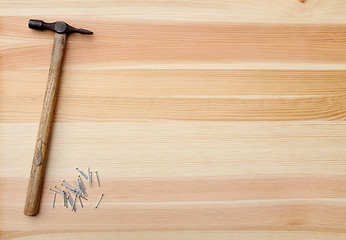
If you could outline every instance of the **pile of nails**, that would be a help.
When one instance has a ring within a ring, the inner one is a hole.
[[[68,208],[69,203],[73,211],[76,212],[76,202],[78,197],[81,207],[83,207],[82,199],[87,200],[88,195],[86,191],[86,188],[81,177],[81,176],[85,178],[91,187],[92,185],[93,178],[92,177],[92,170],[91,172],[89,167],[88,170],[88,174],[85,173],[81,170],[76,167],[76,170],[81,174],[79,175],[78,176],[77,181],[78,182],[74,181],[75,187],[71,185],[64,180],[61,184],[61,185],[65,187],[65,191],[56,186],[53,187],[55,188],[50,188],[50,190],[54,192],[54,196],[52,206],[53,209],[55,207],[56,195],[60,193],[63,197],[63,199],[64,207]],[[95,173],[98,185],[100,188],[100,183],[98,173],[95,169]],[[101,195],[95,207],[96,208],[98,207],[102,199],[104,194],[101,194]],[[74,199],[72,199],[72,195],[74,195]]]

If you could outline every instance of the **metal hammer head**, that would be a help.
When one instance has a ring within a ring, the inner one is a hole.
[[[28,24],[29,28],[33,29],[44,30],[50,30],[57,33],[62,34],[78,33],[85,34],[93,34],[93,32],[85,29],[80,28],[78,29],[73,27],[62,21],[59,21],[51,23],[47,23],[41,20],[30,19]]]

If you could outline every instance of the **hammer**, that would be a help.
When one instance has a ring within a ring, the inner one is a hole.
[[[93,34],[91,31],[84,29],[78,29],[73,27],[62,21],[59,21],[51,23],[47,23],[41,20],[30,19],[28,25],[30,29],[49,30],[55,32],[54,41],[48,78],[41,116],[37,137],[34,154],[31,171],[27,192],[24,214],[28,216],[35,216],[38,214],[43,186],[45,171],[47,163],[47,153],[50,134],[50,127],[52,122],[56,98],[56,94],[65,45],[67,35],[72,33]]]

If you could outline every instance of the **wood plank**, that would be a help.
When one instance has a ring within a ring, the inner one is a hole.
[[[104,197],[101,208],[95,209],[94,206],[100,193],[100,189],[93,189],[89,194],[89,200],[83,209],[79,209],[78,214],[74,213],[69,209],[64,209],[61,198],[53,210],[51,206],[52,193],[45,193],[42,198],[41,213],[32,221],[21,216],[22,199],[18,198],[7,204],[6,208],[1,209],[3,216],[13,216],[6,221],[1,220],[1,225],[9,231],[36,231],[38,223],[41,229],[52,229],[52,226],[58,226],[67,231],[82,231],[95,226],[95,222],[90,222],[90,215],[99,220],[97,231],[130,231],[134,228],[138,231],[153,230],[222,230],[226,229],[231,230],[243,229],[248,230],[293,230],[341,232],[345,232],[346,226],[344,219],[346,212],[346,205],[343,199],[326,198],[320,199],[251,200],[231,201],[153,202],[119,202],[115,199]],[[7,192],[19,191],[14,189]],[[112,188],[115,186],[110,182]]]
[[[93,121],[101,122],[105,121],[143,119],[141,120],[170,119],[193,120],[239,120],[243,121],[264,120],[309,120],[313,119],[324,120],[344,120],[346,112],[346,100],[344,92],[346,88],[345,71],[242,70],[98,70],[94,71],[66,71],[63,75],[63,79],[59,93],[55,120],[60,122]],[[3,71],[4,80],[0,89],[5,93],[0,96],[1,101],[8,103],[4,106],[4,113],[0,116],[1,122],[34,122],[39,118],[46,81],[46,72],[37,70],[24,70],[20,71]],[[36,80],[31,82],[28,77]]]
[[[226,96],[249,96],[253,95],[268,96],[284,96],[321,95],[321,96],[344,93],[346,89],[346,70],[261,70],[205,69],[118,69],[68,70],[64,69],[59,95],[63,98],[82,98],[91,97],[96,98],[100,96],[106,97],[119,96],[123,97],[148,96],[158,97],[163,96],[211,96],[215,97]],[[42,88],[44,91],[48,74],[46,70],[2,70],[3,81],[0,87],[3,92],[0,97],[7,101],[20,96],[24,98],[43,98]]]
[[[344,41],[346,34],[344,30],[345,26],[341,24],[305,25],[275,24],[248,24],[192,23],[187,24],[172,22],[164,23],[140,22],[94,21],[86,20],[83,24],[97,30],[94,36],[88,37],[81,35],[75,35],[67,40],[65,63],[68,65],[81,64],[92,67],[107,66],[146,64],[170,64],[183,63],[187,65],[192,62],[213,63],[266,62],[277,62],[300,63],[304,62],[338,64],[346,62],[346,45]],[[1,66],[2,69],[13,69],[46,66],[49,61],[52,43],[48,39],[50,34],[32,31],[22,26],[15,35],[10,33],[11,21],[26,22],[26,18],[14,19],[2,18],[3,25],[2,34],[7,34],[10,42],[1,52],[6,60]],[[26,35],[26,39],[18,40],[22,35]],[[41,37],[48,40],[42,42]],[[17,44],[19,40],[22,44]]]
[[[226,176],[192,177],[188,176],[184,177],[156,177],[155,179],[147,177],[132,177],[110,176],[109,171],[102,169],[98,169],[102,185],[102,189],[96,186],[88,190],[90,201],[82,201],[88,206],[95,205],[101,192],[107,192],[105,198],[106,202],[102,202],[102,206],[112,204],[113,206],[140,205],[187,205],[195,203],[195,205],[227,203],[244,203],[287,202],[297,200],[323,200],[344,203],[346,194],[344,187],[346,180],[346,174],[335,175],[331,174],[307,174],[304,176],[296,174],[276,175],[265,174],[231,175]],[[63,178],[70,183],[77,178],[77,171],[72,167],[64,168],[58,164],[55,168],[59,168],[60,175],[49,175],[46,180],[43,192],[45,198],[42,202],[49,207],[54,194],[49,188],[60,184]],[[4,193],[0,199],[3,204],[11,198],[16,199],[20,199],[24,196],[27,184],[27,180],[20,176],[14,178],[13,184],[6,184],[6,178],[2,178],[1,183],[4,187],[2,188]],[[56,204],[59,209],[62,205],[62,196],[58,194]],[[22,204],[16,200],[12,202],[13,205]],[[112,209],[113,213],[116,211]],[[64,170],[65,174],[61,171]]]
[[[88,167],[97,163],[97,167],[105,173],[107,178],[122,177],[146,177],[150,178],[161,177],[198,177],[209,176],[218,177],[253,174],[282,174],[286,175],[309,174],[344,174],[346,170],[345,155],[345,136],[346,126],[345,122],[261,122],[160,121],[154,122],[139,122],[99,123],[56,123],[53,130],[52,145],[50,152],[47,175],[61,178],[68,172],[74,175],[76,166]],[[0,173],[4,177],[25,176],[30,168],[38,125],[25,123],[19,124],[0,124],[4,141],[0,142],[6,151],[2,152],[0,163],[4,170]],[[22,168],[18,168],[12,162],[20,162]]]
[[[315,239],[316,240],[323,240],[328,239],[343,240],[345,237],[345,233],[333,232],[294,231],[286,231],[282,230],[278,231],[250,230],[244,230],[240,231],[234,230],[228,231],[224,230],[206,231],[177,231],[131,231],[127,232],[121,231],[113,232],[115,231],[99,232],[70,232],[34,231],[20,232],[16,231],[10,232],[4,232],[3,235],[5,238],[26,240],[32,239],[43,240],[48,238],[53,240],[60,239],[67,239],[65,237],[89,239],[91,240],[96,238],[101,239],[105,239],[116,238],[126,240],[134,240],[138,238],[139,235],[142,240],[163,239],[171,240],[180,239],[202,240],[211,239],[217,239],[221,240],[234,239],[240,239],[249,240],[260,239],[275,240],[279,239],[286,240],[290,240],[294,238],[305,240]]]
[[[291,121],[314,120],[333,120],[344,121],[346,116],[346,96],[343,94],[338,95],[323,96],[264,97],[260,96],[238,97],[191,97],[182,96],[170,97],[118,97],[78,98],[59,98],[56,112],[55,121],[62,122],[70,122],[91,121],[96,122],[164,120],[190,120],[213,121]],[[24,102],[23,99],[16,98],[3,108],[6,113],[2,118],[2,122],[27,122],[39,115],[40,110],[38,106],[41,99],[29,99]],[[21,106],[15,110],[14,106]]]
[[[346,22],[344,15],[346,8],[344,0],[320,0],[318,1],[308,0],[303,4],[298,0],[286,1],[288,0],[264,0],[260,1],[244,0],[234,0],[230,1],[218,0],[209,1],[197,0],[184,1],[180,0],[175,0],[167,2],[163,1],[129,1],[125,0],[119,1],[108,1],[96,2],[91,0],[75,1],[71,4],[61,4],[61,0],[46,1],[40,0],[33,2],[24,2],[20,0],[2,0],[2,8],[0,11],[0,16],[45,16],[50,19],[62,18],[66,20],[86,18],[91,19],[100,19],[104,18],[111,19],[129,20],[134,19],[138,20],[165,21],[180,21],[193,22],[197,21],[212,22],[246,22],[292,23],[300,24],[313,23],[317,24],[324,23],[345,24]]]

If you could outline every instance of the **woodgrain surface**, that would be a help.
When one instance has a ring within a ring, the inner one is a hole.
[[[346,239],[346,233],[346,31],[346,2],[342,0],[306,0],[303,4],[299,0],[161,1],[35,1],[1,0],[0,17],[0,191],[0,239],[291,239]],[[60,86],[40,214],[34,218],[23,215],[25,197],[47,78],[54,33],[35,31],[27,28],[29,18],[51,21],[63,20],[74,26],[93,30],[94,36],[72,35],[68,37]],[[76,176],[75,166],[85,170],[88,166],[99,171],[102,188],[91,187],[89,201],[75,213],[63,208],[59,196],[55,209],[51,208],[53,194],[48,189],[64,180],[72,181]],[[93,207],[101,193],[105,195],[98,210]]]

